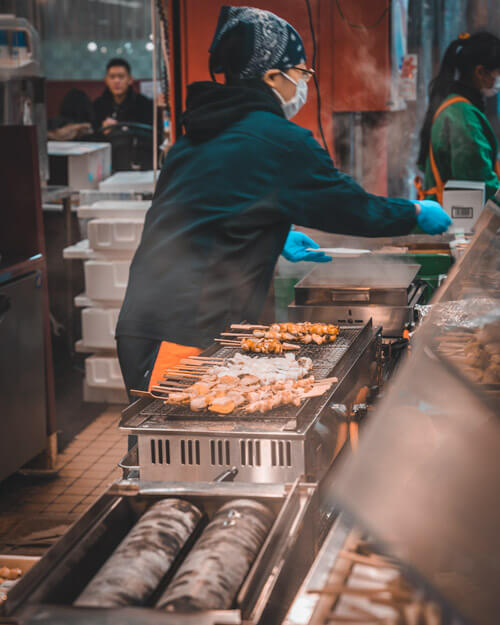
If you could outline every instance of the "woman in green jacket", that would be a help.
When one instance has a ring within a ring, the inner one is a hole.
[[[491,126],[484,113],[484,98],[496,96],[500,90],[500,39],[490,33],[482,32],[471,36],[464,34],[450,44],[444,56],[439,73],[430,84],[430,101],[422,129],[418,165],[425,173],[424,183],[419,185],[419,199],[435,199],[442,203],[442,192],[447,180],[467,180],[485,182],[487,199],[494,195],[500,185],[500,172],[497,159],[498,143]]]

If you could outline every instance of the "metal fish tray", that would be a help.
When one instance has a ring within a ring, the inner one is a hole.
[[[26,625],[107,625],[111,624],[144,625],[242,625],[261,625],[280,622],[312,561],[316,546],[316,528],[318,524],[318,498],[316,484],[261,485],[221,483],[134,483],[115,483],[70,529],[12,589],[0,613],[11,622]],[[188,613],[168,613],[150,605],[118,608],[91,608],[77,607],[72,604],[135,523],[152,504],[166,497],[182,498],[200,507],[209,520],[223,504],[239,498],[251,499],[266,505],[274,514],[274,522],[254,562],[235,597],[231,609]],[[297,560],[304,566],[296,567]]]

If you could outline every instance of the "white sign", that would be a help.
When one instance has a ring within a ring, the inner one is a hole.
[[[417,97],[417,81],[418,59],[417,54],[407,54],[404,58],[400,71],[399,92],[400,97],[407,101],[416,101]]]

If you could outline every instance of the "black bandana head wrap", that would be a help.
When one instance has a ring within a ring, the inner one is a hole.
[[[222,6],[214,38],[209,51],[212,55],[217,53],[217,49],[223,36],[238,27],[238,43],[239,49],[237,72],[240,79],[260,78],[268,69],[275,69],[286,70],[306,61],[305,49],[301,38],[297,31],[287,22],[269,11],[247,7]],[[214,73],[222,73],[226,70],[222,62],[218,62],[213,68]],[[234,68],[234,57],[231,62]]]

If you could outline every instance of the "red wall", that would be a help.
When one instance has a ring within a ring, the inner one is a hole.
[[[327,52],[331,57],[333,68],[332,82],[330,86],[333,108],[335,112],[358,111],[386,111],[390,92],[390,73],[389,34],[390,12],[386,11],[388,0],[341,0],[331,3],[334,9],[330,42],[326,41]],[[364,29],[356,27],[360,25],[367,25]]]
[[[310,0],[317,43],[317,59],[316,63],[322,103],[322,122],[330,149],[333,153],[333,113],[347,111],[374,111],[386,109],[390,72],[389,43],[389,10],[385,14],[389,0]],[[228,2],[224,0],[180,0],[181,22],[181,55],[183,102],[185,98],[185,86],[191,82],[210,79],[208,71],[208,51],[216,25],[220,7]],[[312,62],[312,43],[305,0],[257,0],[251,3],[246,0],[233,0],[232,5],[250,5],[273,11],[287,20],[297,29],[303,38],[308,56],[308,63]],[[319,140],[315,86],[310,82],[310,96],[307,104],[294,121],[312,130]],[[362,24],[367,28],[356,28]]]

